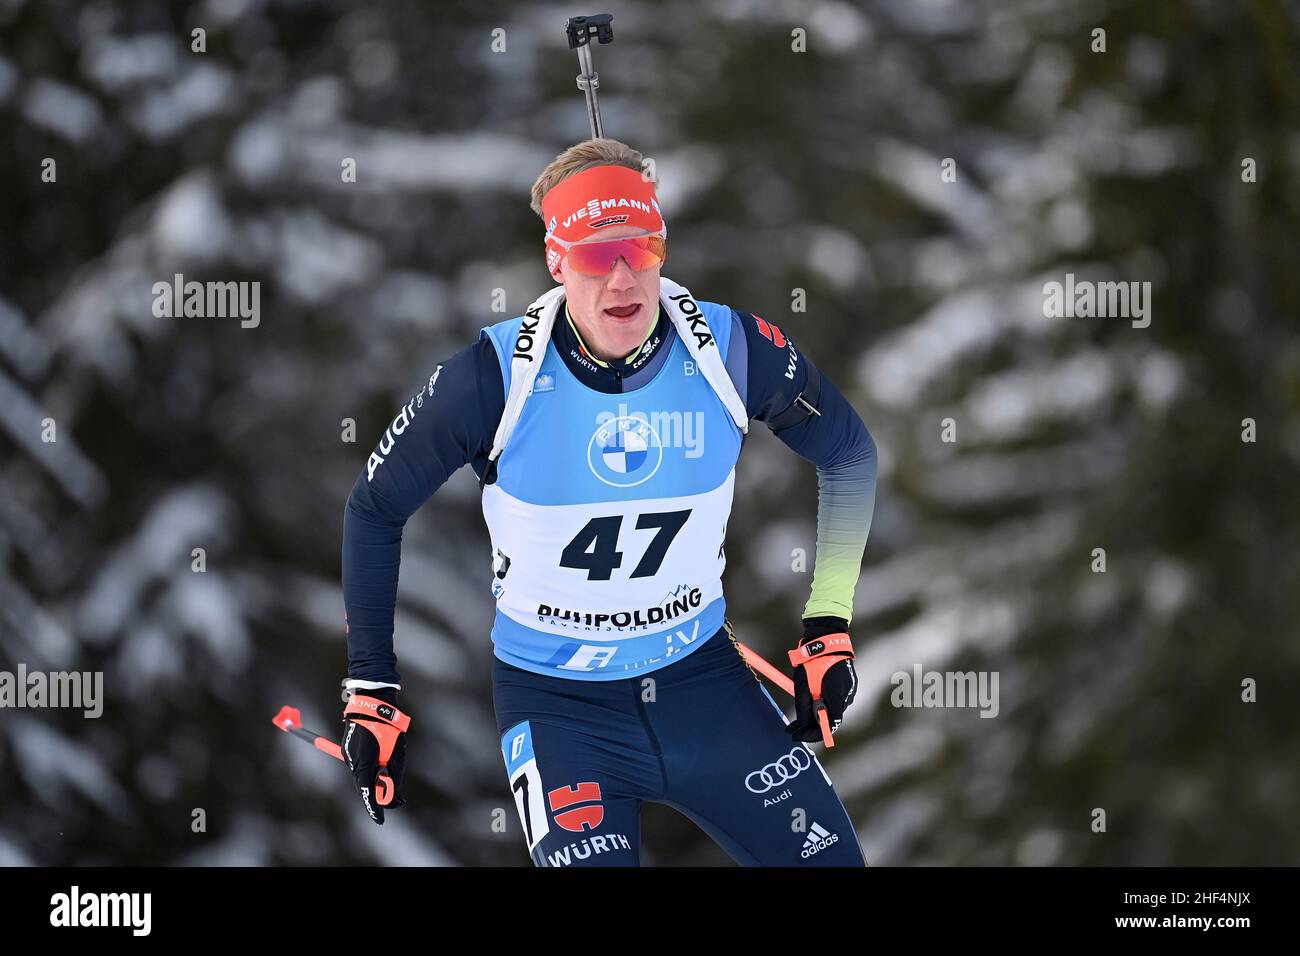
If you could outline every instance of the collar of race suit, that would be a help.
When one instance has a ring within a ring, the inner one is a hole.
[[[595,357],[586,346],[568,311],[566,302],[565,307],[566,322],[555,324],[553,335],[554,345],[568,368],[583,383],[596,390],[606,392],[621,392],[623,379],[645,367],[667,341],[671,326],[663,309],[656,304],[656,316],[641,344],[626,357],[620,360],[608,361]]]

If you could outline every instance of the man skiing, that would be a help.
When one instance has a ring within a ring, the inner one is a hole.
[[[503,756],[530,855],[537,866],[634,865],[639,861],[639,812],[644,800],[668,804],[693,820],[742,865],[864,865],[854,826],[807,742],[822,738],[805,667],[795,667],[796,717],[790,724],[743,660],[729,631],[721,582],[736,463],[750,420],[757,419],[819,470],[817,544],[811,595],[803,610],[801,652],[823,666],[820,697],[833,730],[857,689],[848,634],[853,596],[874,504],[876,448],[858,414],[781,328],[757,316],[700,300],[661,273],[668,233],[639,152],[615,140],[597,137],[569,148],[548,165],[532,188],[532,208],[543,218],[547,269],[558,284],[520,316],[482,328],[478,341],[437,366],[388,428],[350,494],[344,519],[343,572],[349,663],[343,749],[371,819],[383,823],[385,809],[374,796],[384,770],[396,792],[386,807],[401,807],[407,718],[399,709],[393,625],[403,524],[463,463],[478,475],[493,548],[494,702]]]

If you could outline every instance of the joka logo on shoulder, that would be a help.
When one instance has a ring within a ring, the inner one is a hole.
[[[588,452],[588,463],[594,475],[603,482],[614,487],[632,487],[645,482],[657,472],[663,460],[663,449],[660,437],[653,427],[643,418],[635,416],[622,416],[607,420],[596,429],[589,443]]]

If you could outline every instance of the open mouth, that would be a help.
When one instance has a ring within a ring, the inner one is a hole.
[[[639,314],[641,307],[639,303],[631,305],[605,309],[604,314],[611,317],[619,319],[629,319],[634,317]]]

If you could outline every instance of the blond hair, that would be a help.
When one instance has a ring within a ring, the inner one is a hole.
[[[596,166],[617,165],[643,172],[643,157],[640,152],[620,141],[609,138],[592,138],[569,147],[548,164],[531,188],[531,207],[536,214],[544,219],[542,209],[542,200],[551,189],[573,175]]]

